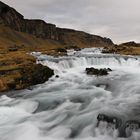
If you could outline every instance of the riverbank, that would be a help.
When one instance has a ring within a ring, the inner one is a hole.
[[[36,59],[33,57],[27,54],[23,51],[18,51],[16,52],[12,52],[0,54],[0,92],[12,90],[18,90],[26,88],[33,85],[42,83],[46,81],[54,74],[53,70],[52,70],[46,66],[42,66],[41,64],[36,64]]]

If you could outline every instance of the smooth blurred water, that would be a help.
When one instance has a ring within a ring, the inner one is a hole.
[[[67,140],[71,139],[80,140],[140,140],[140,132],[133,133],[132,137],[128,138],[119,138],[116,131],[108,131],[102,127],[106,124],[102,124],[101,128],[96,128],[97,120],[97,116],[100,112],[108,115],[112,115],[122,119],[124,121],[131,119],[135,119],[140,120],[140,61],[139,57],[129,57],[118,55],[104,55],[100,53],[100,51],[92,49],[85,49],[78,52],[70,52],[68,56],[56,58],[50,56],[42,55],[39,53],[35,53],[31,54],[38,58],[38,63],[46,65],[55,70],[55,74],[60,76],[57,78],[54,76],[47,82],[25,90],[16,92],[12,97],[2,96],[0,98],[0,140]],[[92,66],[98,68],[111,68],[113,71],[108,74],[110,75],[98,77],[86,75],[85,68]]]

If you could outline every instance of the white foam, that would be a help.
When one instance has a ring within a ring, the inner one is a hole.
[[[49,81],[43,84],[36,86],[32,90],[28,90],[17,92],[23,98],[12,98],[5,96],[0,96],[0,140],[71,140],[131,140],[139,140],[139,132],[133,134],[132,138],[119,138],[116,131],[108,130],[107,129],[101,130],[104,126],[104,123],[99,130],[96,128],[97,120],[97,115],[100,113],[104,113],[108,115],[112,115],[124,119],[132,119],[139,118],[140,88],[139,84],[140,78],[140,62],[139,58],[114,55],[102,55],[99,50],[85,49],[79,52],[73,53],[70,56],[55,58],[51,56],[41,55],[41,53],[31,53],[38,58],[38,62],[48,66],[54,69],[55,73],[59,75],[59,78],[52,77]],[[113,70],[109,75],[100,77],[86,75],[85,70],[86,67],[109,68]],[[70,138],[71,134],[75,132],[75,137]]]

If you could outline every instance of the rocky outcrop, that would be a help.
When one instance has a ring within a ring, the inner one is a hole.
[[[56,30],[56,25],[50,24],[45,23],[43,20],[24,20],[25,24],[25,28],[23,32],[24,32],[37,36],[35,37],[39,37],[44,39],[48,38],[46,39],[58,40],[58,36]]]
[[[133,138],[133,134],[136,132],[139,132],[140,126],[140,121],[138,119],[132,120],[124,120],[124,118],[122,118],[111,115],[101,113],[99,114],[98,114],[97,118],[97,122],[96,127],[99,127],[101,122],[106,122],[106,128],[111,128],[112,130],[116,129],[118,132],[118,136],[123,139],[127,139],[131,138],[129,139]]]
[[[4,91],[15,90],[23,89],[33,85],[44,83],[46,81],[54,74],[53,70],[52,70],[49,68],[40,64],[36,64],[36,60],[33,57],[23,53],[19,52],[18,53],[14,52],[10,52],[9,54],[4,54],[1,56],[0,57],[0,66],[1,64],[0,71],[0,92]]]
[[[104,47],[104,50],[103,48],[102,53],[108,53],[117,54],[132,55],[139,55],[140,54],[140,50],[139,47],[130,46],[124,45],[120,44],[122,45],[116,45],[108,47]]]
[[[1,2],[0,3],[0,23],[10,27],[18,31],[21,31],[25,28],[23,16],[14,9],[5,4]]]
[[[97,123],[96,127],[100,127],[99,126],[102,121],[107,123],[107,127],[106,125],[107,129],[109,127],[113,129],[119,129],[122,125],[122,120],[120,118],[113,116],[109,116],[105,114],[98,114],[97,119]]]
[[[107,72],[112,71],[110,68],[105,69],[107,68],[101,69],[97,69],[92,67],[90,68],[86,68],[86,73],[89,75],[94,75],[99,76],[108,75],[109,73]]]
[[[12,28],[13,29],[17,30],[16,31],[24,32],[37,36],[35,37],[46,38],[57,40],[58,36],[57,38],[56,26],[52,24],[48,24],[41,20],[32,20],[24,19],[24,16],[17,12],[16,10],[1,2],[0,3],[0,23],[1,23]]]
[[[1,2],[0,3],[0,23],[10,27],[11,28],[17,31],[28,33],[35,36],[40,38],[47,39],[55,40],[66,46],[69,45],[69,46],[88,47],[103,47],[113,45],[113,43],[110,39],[101,37],[99,36],[93,35],[83,32],[70,29],[57,28],[56,25],[52,24],[49,24],[41,20],[32,20],[24,19],[23,15],[22,15],[16,11],[16,10]]]
[[[57,28],[58,39],[63,45],[68,46],[77,46],[78,48],[93,47],[103,47],[110,46],[114,45],[111,39],[107,38],[105,38],[95,35],[90,34],[80,31],[78,31],[70,29]]]
[[[18,79],[21,84],[22,84],[26,87],[29,86],[43,83],[49,79],[52,75],[54,75],[53,69],[52,71],[50,68],[49,68],[40,64],[31,64],[33,65],[28,64],[30,65],[25,65],[25,66],[21,71],[21,75],[22,75],[21,79]]]
[[[137,43],[133,41],[129,42],[127,42],[117,45],[108,46],[104,47],[103,51],[102,49],[102,53],[110,53],[115,54],[113,53],[118,54],[133,55],[139,55],[140,53],[140,43]]]
[[[47,78],[49,78],[54,74],[52,70],[47,67],[41,66],[43,65],[30,64],[28,67],[27,65],[23,67],[22,66],[16,69],[10,70],[11,69],[4,71],[5,70],[1,71],[0,69],[0,73],[2,77],[3,75],[3,78],[0,78],[0,91],[17,90],[29,87],[30,86],[43,83],[49,79]],[[16,74],[21,76],[13,77],[12,79],[12,74]],[[9,75],[11,75],[11,78],[7,78],[6,80],[6,77]],[[4,82],[4,78],[5,76],[5,81]]]

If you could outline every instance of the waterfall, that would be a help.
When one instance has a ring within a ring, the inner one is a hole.
[[[55,70],[59,71],[63,71],[63,70],[72,68],[81,67],[99,66],[108,67],[112,66],[115,67],[131,67],[140,68],[140,59],[139,57],[121,56],[115,55],[117,56],[109,55],[104,55],[98,54],[94,55],[96,54],[88,56],[87,55],[83,56],[84,55],[63,57],[57,58],[53,57],[45,56],[38,57],[38,63],[40,63],[44,65],[46,65]]]

